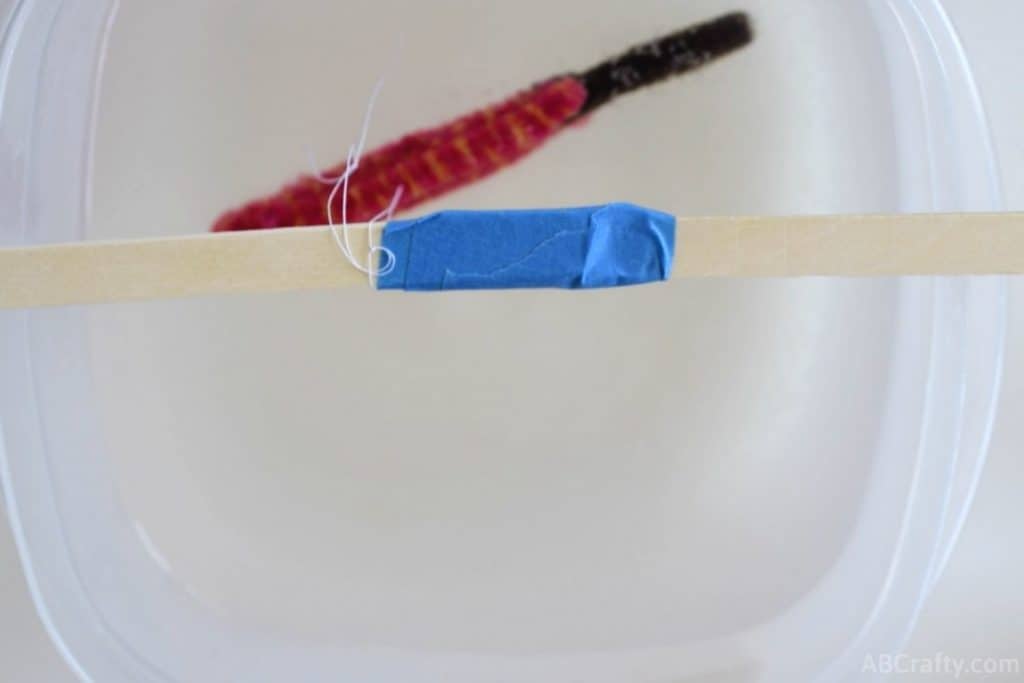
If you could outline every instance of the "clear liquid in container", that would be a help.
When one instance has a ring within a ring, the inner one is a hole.
[[[835,560],[857,515],[882,407],[876,403],[894,327],[895,285],[887,281],[762,281],[720,280],[579,293],[541,291],[389,295],[362,289],[93,307],[88,313],[100,411],[123,502],[177,581],[228,618],[327,641],[418,649],[499,652],[555,652],[665,645],[735,632],[773,616],[806,592]],[[648,0],[594,7],[582,0],[516,2],[213,2],[122,4],[112,36],[102,86],[89,239],[198,233],[221,212],[307,171],[307,146],[324,165],[336,163],[356,137],[368,94],[379,77],[387,76],[371,127],[371,146],[495,101],[547,76],[585,67],[633,44],[736,8],[728,2]],[[690,75],[620,99],[509,170],[419,209],[565,206],[627,200],[683,215],[887,210],[895,205],[891,124],[875,101],[886,96],[881,55],[862,43],[872,32],[867,10],[852,3],[747,2],[758,32],[752,47]]]

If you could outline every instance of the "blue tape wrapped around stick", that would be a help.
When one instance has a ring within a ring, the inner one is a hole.
[[[665,280],[670,276],[675,246],[675,219],[672,215],[626,203],[615,203],[594,207],[500,211],[445,211],[410,220],[391,221],[384,230],[382,244],[395,255],[395,269],[378,278],[377,288],[422,291],[473,289],[539,288],[547,287],[576,289],[625,286]]]

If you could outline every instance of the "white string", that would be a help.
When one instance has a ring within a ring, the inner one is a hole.
[[[350,242],[347,215],[347,206],[349,178],[358,170],[360,159],[366,143],[370,121],[375,103],[383,84],[383,77],[376,84],[371,93],[364,116],[357,143],[349,148],[343,173],[336,178],[330,179],[315,171],[313,176],[322,182],[334,184],[328,197],[326,209],[328,223],[337,246],[350,265],[367,275],[369,283],[373,286],[374,278],[384,276],[394,270],[396,258],[391,250],[381,245],[374,244],[373,230],[375,223],[382,219],[389,221],[393,215],[403,193],[403,186],[398,186],[387,208],[373,217],[365,227],[368,231],[367,238],[368,247],[365,265],[355,257]],[[341,229],[340,234],[333,213],[333,203],[340,189],[342,194],[341,203]],[[386,263],[374,266],[374,258],[381,254]]]
[[[307,144],[305,149],[308,168],[308,175],[313,178],[324,184],[331,185],[337,182],[337,178],[332,178],[321,173],[318,169],[321,167],[311,146]]]
[[[404,30],[399,30],[395,37],[395,45],[385,66],[383,74],[372,89],[363,121],[356,157],[357,159],[361,156],[367,135],[369,123],[379,93],[388,74],[392,72],[405,50],[406,36]],[[309,175],[324,184],[333,185],[339,180],[341,176],[333,178],[325,175],[319,170],[321,167],[311,145],[307,143],[305,148],[307,163],[309,167]]]
[[[376,83],[370,95],[362,123],[360,134],[355,155],[356,164],[361,156],[367,139],[369,125],[377,99],[384,82],[384,78],[380,78]],[[323,174],[318,170],[320,166],[311,146],[307,145],[306,150],[307,161],[310,167],[310,176],[325,184],[333,185],[343,178],[345,173],[349,173],[349,166],[347,162],[343,174],[333,178]],[[357,170],[353,168],[351,172]]]
[[[402,185],[398,185],[387,208],[376,215],[370,220],[367,227],[368,231],[367,237],[369,258],[379,253],[384,255],[387,260],[386,264],[378,267],[377,277],[384,276],[392,272],[396,265],[396,259],[394,254],[389,248],[374,244],[374,224],[383,219],[385,224],[391,221],[405,189]],[[369,281],[372,287],[374,275],[368,274]]]

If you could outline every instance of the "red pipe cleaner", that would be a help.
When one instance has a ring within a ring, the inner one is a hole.
[[[514,162],[537,148],[579,113],[587,98],[584,86],[575,79],[567,77],[547,82],[500,103],[462,117],[445,125],[412,133],[365,154],[349,180],[347,216],[353,222],[367,221],[387,208],[397,187],[405,189],[396,209],[404,210],[484,177]],[[331,186],[312,176],[303,176],[270,197],[256,200],[222,216],[213,227],[214,231],[240,230],[323,224],[327,222],[326,207]],[[325,171],[326,176],[339,176],[346,168],[344,163]],[[335,216],[340,215],[342,198],[339,193],[332,208]]]
[[[399,185],[404,191],[396,208],[399,212],[485,177],[527,155],[571,123],[619,95],[699,67],[750,42],[752,32],[747,14],[733,13],[635,47],[584,72],[548,80],[509,99],[434,128],[414,132],[365,154],[349,180],[347,219],[364,223],[386,209]],[[255,200],[222,215],[213,226],[214,232],[325,224],[331,186],[308,174],[299,178],[271,196]],[[344,162],[324,172],[328,176],[338,176],[346,170]],[[342,198],[339,193],[332,206],[333,215],[340,215]]]

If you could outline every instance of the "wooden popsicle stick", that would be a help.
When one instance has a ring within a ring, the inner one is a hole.
[[[958,214],[837,215],[779,217],[678,218],[676,255],[672,277],[789,277],[818,276],[880,277],[885,276],[1015,274],[1024,273],[1024,213],[962,213]]]
[[[758,277],[1024,274],[1024,213],[978,214],[863,215],[776,217],[679,217],[673,279],[693,277]],[[354,285],[367,286],[367,276],[350,265],[339,251],[328,227],[313,227],[105,242],[88,242],[0,249],[0,309],[180,297],[205,294],[323,289]],[[354,254],[366,254],[367,225],[353,225],[350,234]]]
[[[116,241],[99,241],[0,249],[0,308],[14,308],[186,297],[204,294],[283,291],[333,288],[352,285],[368,286],[368,277],[346,261],[327,226],[238,232],[206,233],[177,237]],[[354,254],[366,254],[367,225],[354,223],[349,232]],[[384,226],[378,224],[374,229],[377,237]]]

